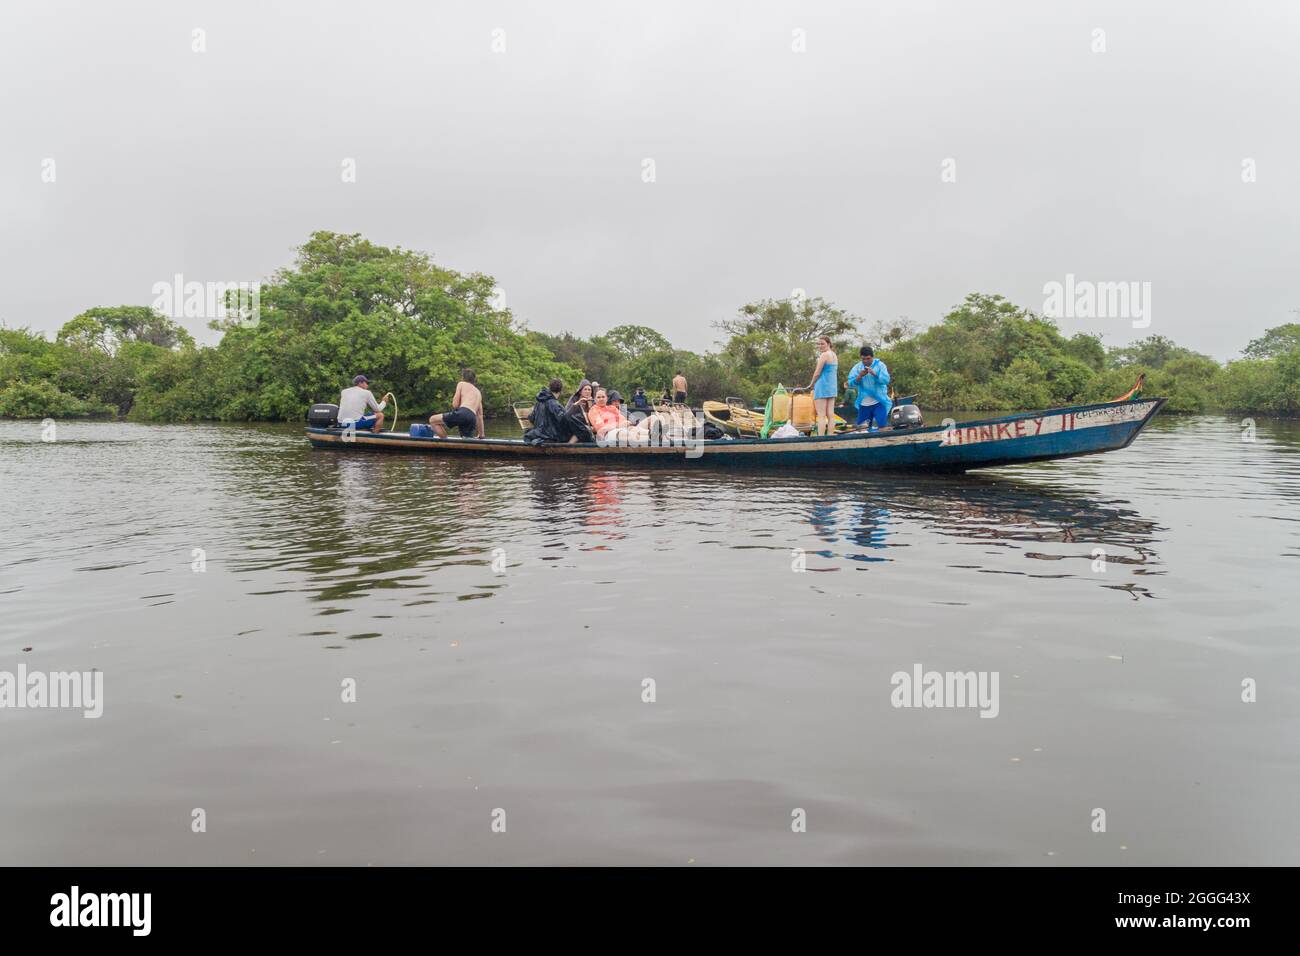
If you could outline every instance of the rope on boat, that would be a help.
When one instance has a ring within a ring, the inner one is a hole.
[[[399,414],[398,403],[394,394],[390,391],[381,398],[386,399],[392,399],[394,413],[392,423],[390,426],[390,432],[395,431]]]

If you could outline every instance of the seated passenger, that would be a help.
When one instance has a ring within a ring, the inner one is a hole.
[[[637,385],[628,410],[629,420],[634,423],[645,422],[652,414],[653,410],[651,402],[643,387]]]
[[[617,404],[610,404],[607,391],[602,388],[596,391],[594,404],[588,412],[588,418],[598,443],[605,444],[623,444],[648,443],[652,435],[647,427],[630,425]]]
[[[524,440],[532,444],[545,442],[566,443],[574,443],[580,440],[580,434],[573,428],[573,421],[559,401],[558,396],[564,388],[561,380],[555,379],[538,394],[533,408],[526,417],[534,424],[524,435]]]
[[[592,404],[593,396],[593,386],[589,381],[583,380],[567,404],[565,408],[566,413],[573,414],[575,409],[581,406],[584,414],[586,409]]]
[[[377,402],[369,388],[368,379],[363,373],[354,377],[352,387],[343,389],[340,394],[337,419],[339,427],[377,431],[381,430],[384,419],[383,410],[386,406],[386,402]],[[373,410],[375,415],[366,414],[368,410]]]
[[[482,395],[476,384],[476,375],[472,368],[464,368],[461,372],[461,380],[457,385],[452,402],[453,409],[446,413],[432,415],[428,421],[439,438],[447,438],[447,426],[458,427],[462,438],[484,437],[482,406]]]
[[[591,429],[588,413],[593,404],[593,388],[591,383],[582,385],[571,401],[569,406],[566,410],[569,426],[580,442],[594,442],[594,434]]]
[[[605,389],[596,390],[594,403],[587,413],[588,420],[599,442],[609,430],[621,427],[625,422],[618,409],[608,403],[607,393]]]

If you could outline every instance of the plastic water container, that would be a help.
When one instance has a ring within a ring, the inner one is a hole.
[[[813,396],[811,392],[797,392],[791,397],[790,410],[790,420],[797,428],[816,424],[816,414]]]
[[[435,436],[432,428],[429,424],[420,424],[416,423],[411,425],[409,429],[409,436],[417,438],[431,438]]]
[[[790,416],[790,394],[779,384],[771,396],[771,418],[773,422],[782,422],[788,420]]]

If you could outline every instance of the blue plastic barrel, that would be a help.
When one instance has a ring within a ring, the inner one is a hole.
[[[410,437],[430,438],[434,437],[434,433],[432,427],[427,424],[411,424],[409,431]]]

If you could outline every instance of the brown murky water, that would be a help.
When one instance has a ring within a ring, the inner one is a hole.
[[[49,444],[36,423],[1,423],[0,671],[103,671],[103,717],[85,720],[79,710],[0,709],[0,864],[191,864],[604,863],[1294,864],[1300,861],[1300,601],[1300,424],[1259,421],[1257,442],[1244,442],[1236,419],[1162,417],[1122,453],[950,479],[612,469],[560,463],[471,462],[311,451],[297,428],[64,423]],[[894,709],[890,675],[916,666],[1000,674],[999,715],[983,720],[974,709]],[[806,811],[807,833],[790,831],[794,808]],[[1106,833],[1092,832],[1093,808],[1106,810]],[[1257,703],[1241,701],[1245,679],[1257,681]],[[194,808],[206,812],[206,832],[192,832]],[[655,702],[642,702],[644,679],[655,680]],[[491,829],[496,809],[505,810],[506,833]]]

